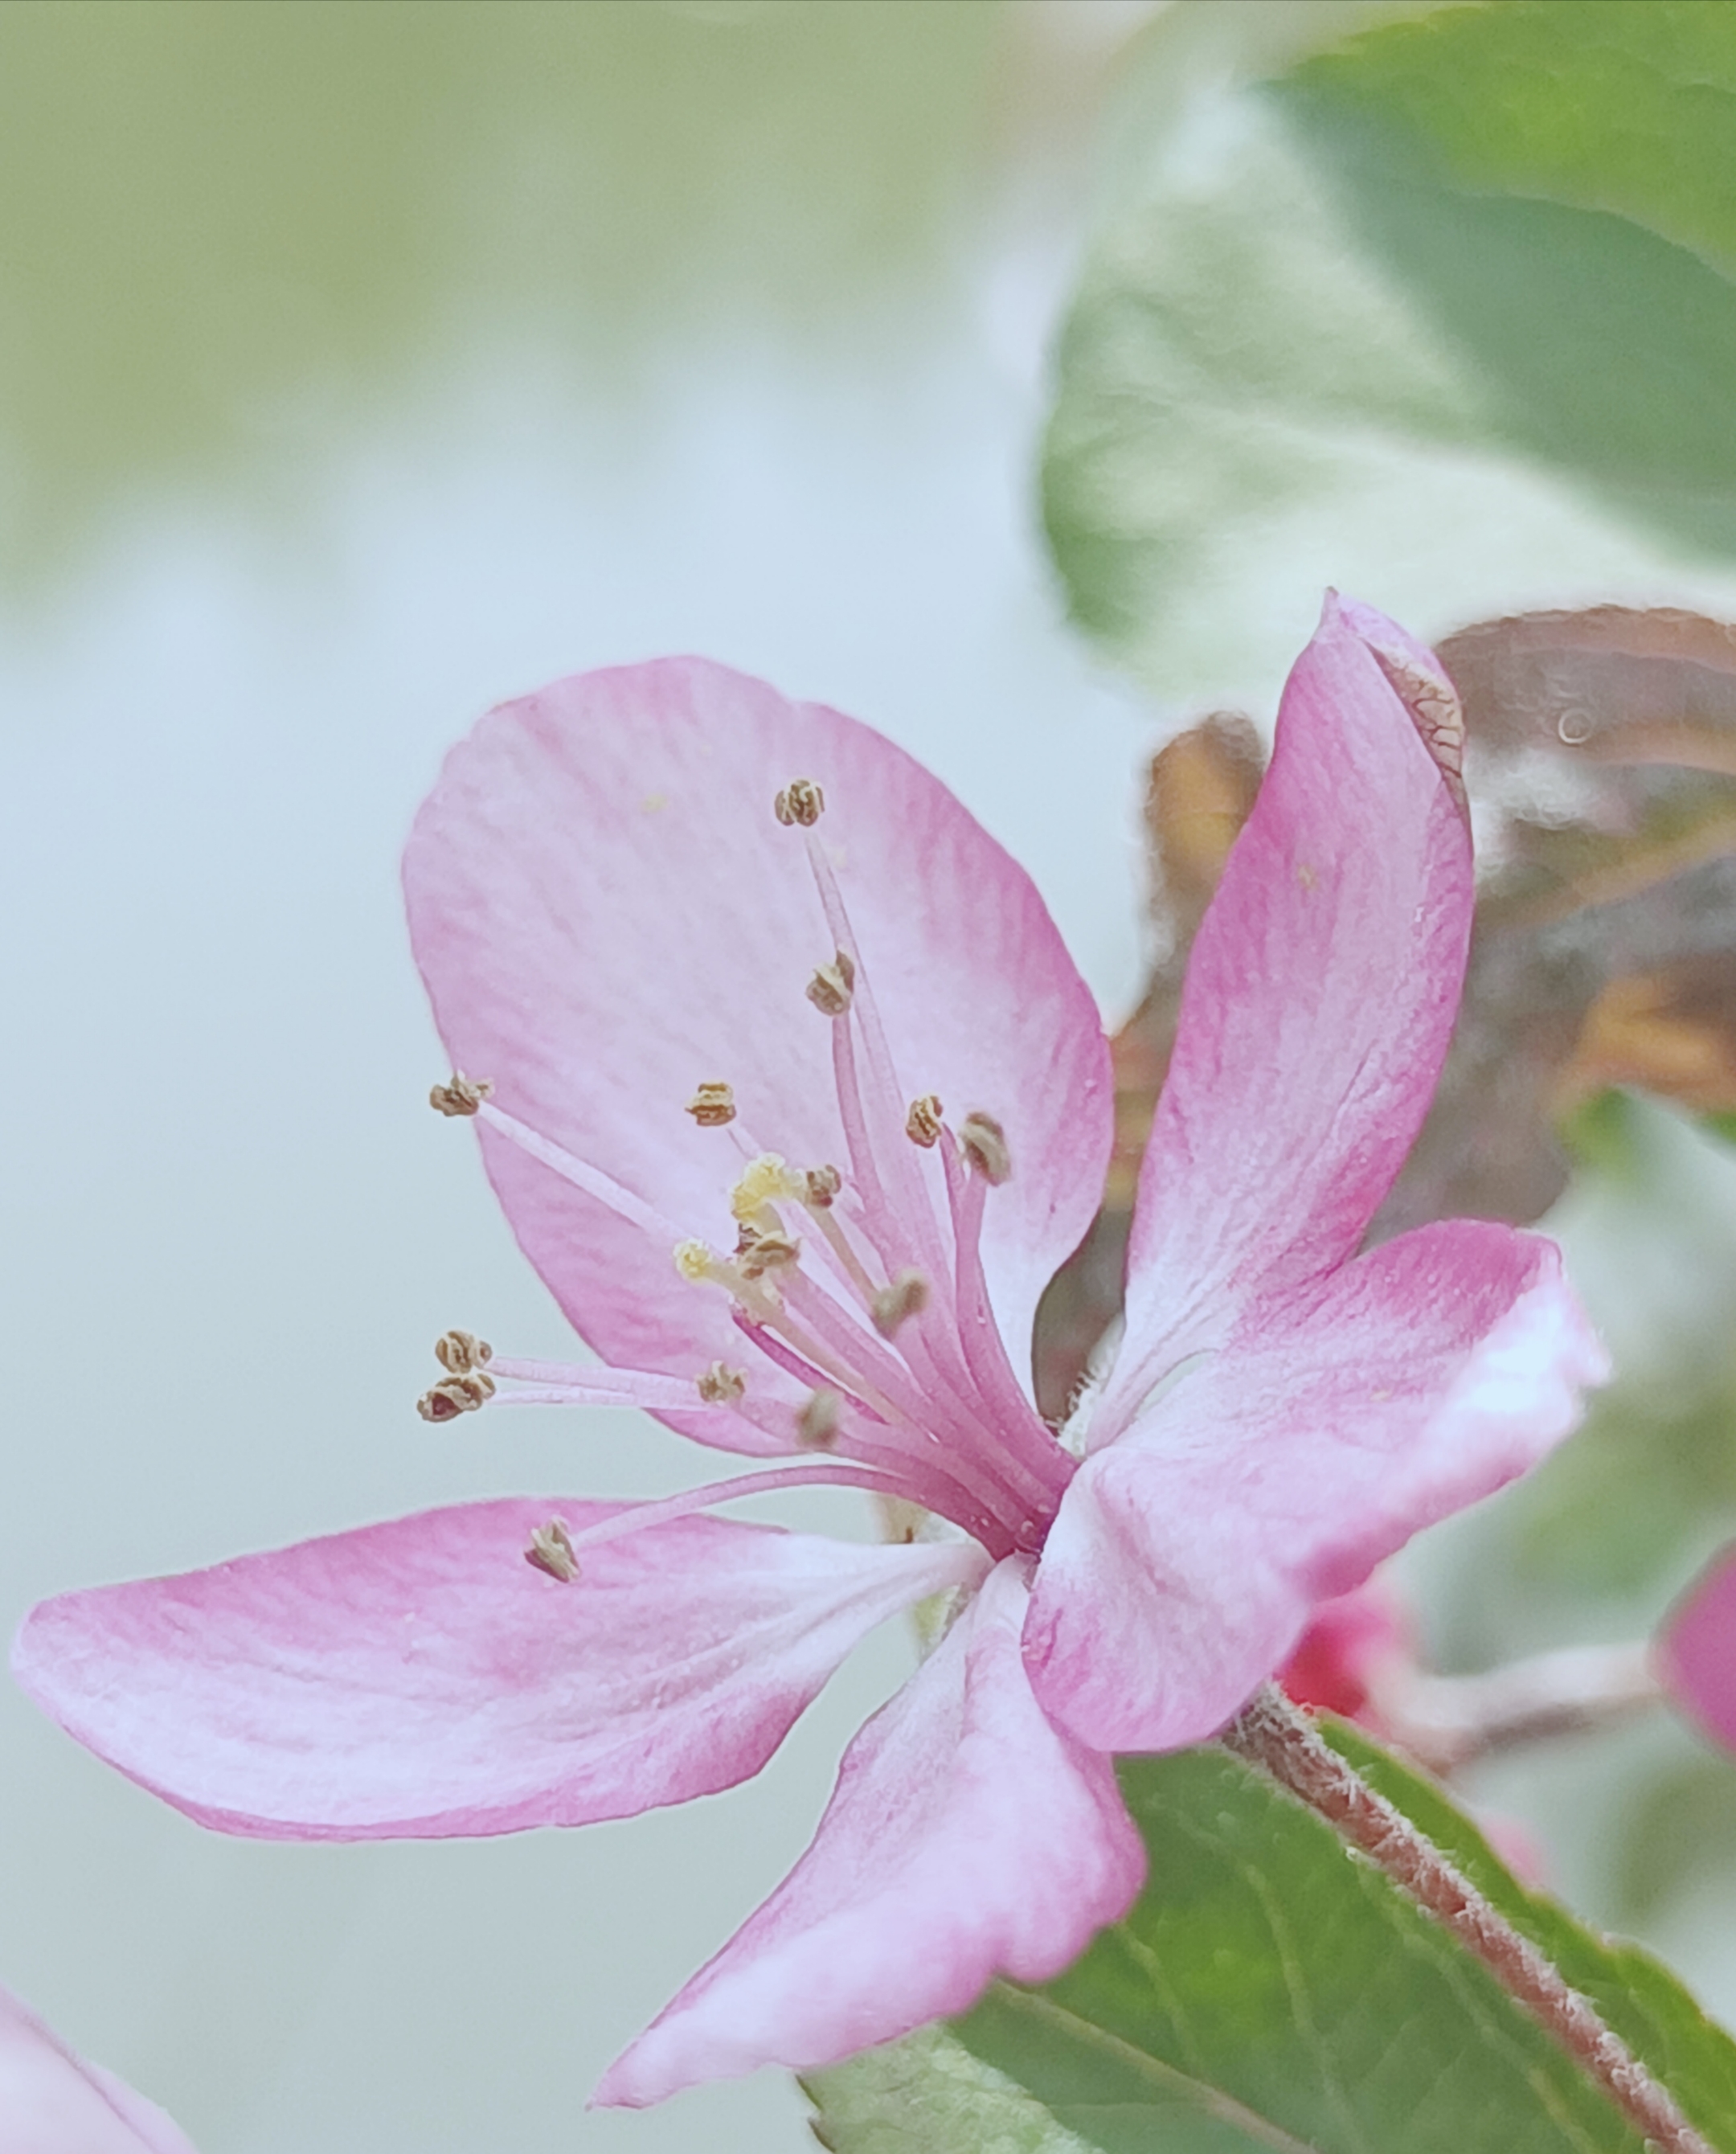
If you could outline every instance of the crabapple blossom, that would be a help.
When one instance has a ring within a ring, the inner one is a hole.
[[[631,2106],[768,2062],[814,2068],[970,2004],[993,1974],[1049,1979],[1138,1892],[1144,1853],[1117,1792],[1111,1756],[1208,1738],[1293,1651],[1313,1615],[1422,1526],[1499,1487],[1565,1435],[1602,1360],[1547,1240],[1485,1222],[1443,1222],[1361,1248],[1427,1109],[1458,1008],[1473,904],[1458,700],[1433,656],[1384,617],[1333,597],[1284,689],[1272,765],[1193,947],[1175,1049],[1141,1176],[1118,1352],[1060,1432],[1034,1406],[1029,1348],[1037,1299],[1096,1211],[1111,1136],[1111,1074],[1099,1015],[1032,883],[937,780],[865,726],[702,660],[671,660],[567,680],[493,712],[454,751],[417,821],[405,864],[412,938],[453,1071],[433,1105],[470,1123],[518,1243],[597,1359],[573,1365],[516,1358],[454,1330],[421,1409],[436,1423],[525,1404],[634,1404],[750,1470],[656,1503],[517,1499],[464,1505],[171,1579],[68,1595],[35,1611],[15,1656],[24,1686],[78,1738],[191,1815],[228,1831],[305,1839],[482,1833],[623,1816],[744,1780],[867,1628],[902,1607],[945,1596],[940,1644],[850,1745],[812,1846],[769,1900],[613,2066],[597,2098]],[[871,1491],[914,1537],[875,1548],[712,1518],[722,1500],[794,1483]]]

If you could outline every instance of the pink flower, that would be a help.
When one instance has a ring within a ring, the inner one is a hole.
[[[194,2154],[191,2144],[163,2112],[105,2070],[81,2060],[11,1993],[0,1988],[0,2154]]]
[[[1377,1735],[1388,1732],[1380,1697],[1384,1687],[1404,1682],[1414,1673],[1417,1656],[1409,1610],[1388,1576],[1376,1574],[1350,1592],[1326,1602],[1317,1610],[1278,1678],[1293,1702],[1357,1721]]]
[[[1670,1616],[1657,1646],[1657,1667],[1666,1688],[1708,1736],[1728,1749],[1736,1751],[1736,1543],[1720,1552]]]
[[[512,1361],[449,1334],[429,1416],[512,1401],[636,1402],[702,1443],[774,1463],[662,1504],[504,1501],[457,1508],[170,1580],[66,1596],[35,1611],[16,1651],[21,1680],[71,1733],[195,1817],[231,1831],[300,1838],[477,1833],[620,1817],[743,1780],[869,1626],[922,1598],[949,1595],[955,1619],[936,1651],[852,1743],[812,1847],[775,1894],[610,2070],[598,2099],[630,2106],[768,2062],[813,2068],[969,2005],[997,1971],[1033,1983],[1056,1975],[1139,1889],[1143,1851],[1118,1794],[1111,1755],[1208,1738],[1292,1651],[1311,1616],[1417,1529],[1519,1473],[1567,1430],[1601,1360],[1548,1242],[1488,1223],[1439,1224],[1356,1254],[1423,1115],[1454,1021],[1473,902],[1457,701],[1432,656],[1378,615],[1333,600],[1285,690],[1272,768],[1194,948],[1176,1054],[1143,1169],[1121,1351],[1064,1442],[1032,1406],[1028,1348],[1038,1296],[1097,1207],[1111,1136],[1110,1074],[1097,1013],[1032,885],[935,778],[865,727],[707,662],[678,660],[570,680],[492,714],[453,754],[416,824],[406,866],[412,936],[457,1079],[436,1103],[476,1119],[486,1166],[522,1246],[602,1365]],[[943,1537],[866,1548],[707,1518],[705,1506],[788,1481],[865,1488],[947,1523]]]

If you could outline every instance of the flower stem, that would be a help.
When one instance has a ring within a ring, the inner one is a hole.
[[[1485,1965],[1523,2009],[1531,2015],[1662,2154],[1714,2154],[1671,2095],[1601,2018],[1589,2000],[1570,1987],[1546,1956],[1516,1930],[1417,1829],[1328,1745],[1274,1686],[1266,1685],[1221,1738],[1233,1753],[1258,1766],[1322,1817]]]

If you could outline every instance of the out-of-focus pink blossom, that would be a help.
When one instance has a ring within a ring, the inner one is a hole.
[[[1727,1748],[1736,1752],[1736,1543],[1723,1549],[1673,1610],[1662,1631],[1657,1651],[1657,1670],[1670,1692],[1708,1735]]]
[[[0,2154],[195,2154],[190,2142],[162,2111],[108,2072],[79,2058],[18,1999],[0,1988]]]
[[[460,1507],[176,1579],[68,1596],[36,1611],[17,1649],[20,1679],[75,1735],[196,1817],[232,1831],[304,1838],[470,1833],[622,1816],[746,1779],[865,1629],[916,1600],[948,1595],[954,1619],[932,1657],[852,1743],[812,1847],[768,1901],[612,2069],[599,2099],[631,2105],[770,2061],[813,2068],[969,2005],[993,1973],[1048,1979],[1136,1893],[1143,1850],[1116,1792],[1111,1756],[1209,1737],[1294,1650],[1312,1616],[1418,1529],[1520,1473],[1567,1431],[1601,1360],[1548,1242],[1488,1223],[1445,1222],[1356,1253],[1426,1110],[1458,1005],[1473,901],[1457,702],[1434,657],[1383,617],[1334,599],[1285,688],[1271,768],[1194,946],[1173,1059],[1141,1174],[1120,1352],[1064,1437],[1034,1407],[1029,1352],[1037,1298],[1097,1207],[1111,1138],[1110,1070],[1097,1013],[1031,882],[935,778],[866,727],[702,661],[674,661],[569,680],[493,713],[452,755],[417,822],[405,870],[414,942],[457,1078],[436,1104],[475,1119],[488,1170],[522,1247],[601,1362],[569,1366],[493,1356],[466,1334],[447,1335],[430,1417],[511,1402],[632,1403],[758,1469],[661,1504],[508,1501]],[[799,1482],[867,1488],[941,1522],[937,1537],[870,1549],[703,1516],[722,1498]]]
[[[1386,1731],[1379,1698],[1384,1682],[1402,1682],[1415,1662],[1414,1637],[1408,1610],[1390,1580],[1378,1573],[1359,1587],[1326,1603],[1316,1610],[1278,1680],[1294,1702],[1358,1721],[1377,1733]]]

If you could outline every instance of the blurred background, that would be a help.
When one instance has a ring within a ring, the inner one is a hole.
[[[926,759],[1034,871],[1112,1024],[1134,1010],[1168,947],[1148,917],[1143,772],[1156,744],[1220,704],[1265,722],[1330,580],[1437,635],[1524,608],[1665,604],[1736,617],[1722,417],[1733,350],[1714,242],[1653,214],[1636,242],[1570,224],[1638,212],[1554,191],[1548,231],[1455,224],[1417,171],[1396,191],[1371,120],[1309,53],[1428,10],[1345,0],[595,0],[550,5],[16,0],[0,12],[0,989],[14,1043],[3,1280],[14,1336],[0,1551],[4,1620],[68,1585],[187,1566],[437,1502],[513,1489],[656,1494],[688,1476],[678,1440],[634,1416],[556,1414],[428,1430],[413,1415],[434,1336],[458,1323],[527,1354],[567,1351],[562,1325],[498,1220],[469,1144],[421,1104],[440,1067],[398,916],[396,850],[443,748],[487,706],[564,671],[700,650],[870,719]],[[451,1845],[283,1849],[211,1837],[120,1781],[0,1692],[0,1973],[74,2041],[166,2106],[206,2154],[472,2154],[482,2148],[799,2149],[802,2100],[774,2074],[631,2117],[582,2111],[600,2070],[789,1866],[823,1803],[840,1744],[908,1661],[889,1633],[848,1667],[758,1783],[682,1810],[583,1833]],[[1560,1472],[1421,1550],[1411,1572],[1444,1664],[1475,1667],[1530,1645],[1642,1630],[1736,1513],[1736,1158],[1698,1115],[1735,1104],[1713,1090],[1583,1116],[1563,1230],[1632,1376]],[[1612,1746],[1492,1769],[1475,1790],[1539,1826],[1556,1878],[1594,1917],[1641,1926],[1727,2014],[1736,2011],[1736,1773],[1660,1721]],[[1564,328],[1560,293],[1513,327],[1540,260],[1610,308]],[[845,1496],[784,1514],[865,1533]],[[1579,1071],[1580,1103],[1652,1063]]]

